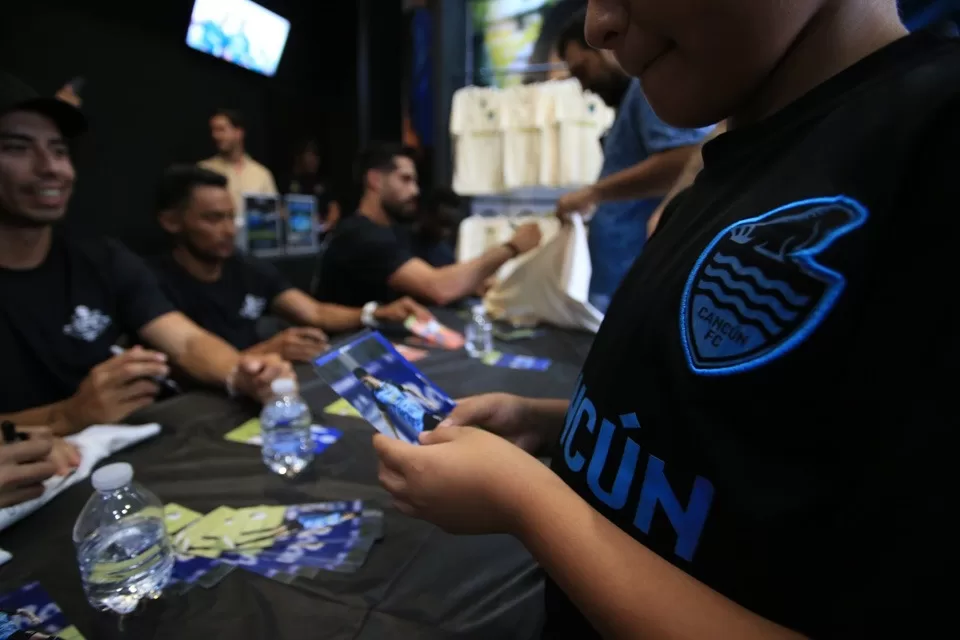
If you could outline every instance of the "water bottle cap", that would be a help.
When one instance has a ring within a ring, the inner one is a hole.
[[[296,384],[295,380],[288,378],[277,378],[271,384],[271,390],[276,395],[280,395],[294,393],[296,390]]]
[[[477,315],[481,315],[485,314],[486,310],[484,304],[480,303],[473,306],[472,309],[472,314]]]
[[[92,483],[95,489],[99,491],[112,491],[118,489],[131,483],[134,474],[132,466],[127,463],[115,463],[102,467],[92,474]]]

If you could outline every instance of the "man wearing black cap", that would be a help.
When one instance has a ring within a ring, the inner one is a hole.
[[[233,348],[179,314],[161,292],[148,267],[119,243],[103,238],[77,239],[52,228],[64,215],[76,177],[66,142],[86,130],[85,118],[75,107],[55,98],[43,98],[13,76],[0,72],[0,333],[0,352],[6,357],[0,376],[0,415],[16,423],[49,425],[58,435],[77,431],[91,424],[116,422],[153,401],[160,381],[169,373],[168,359],[201,383],[225,386],[231,394],[239,392],[255,397],[267,396],[272,379],[291,376],[290,365],[275,355],[242,356]],[[120,338],[135,336],[158,350],[137,347],[113,356]]]

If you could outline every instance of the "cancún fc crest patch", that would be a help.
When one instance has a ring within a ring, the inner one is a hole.
[[[781,356],[800,344],[818,327],[841,295],[846,283],[844,275],[819,263],[818,256],[838,238],[863,225],[868,216],[867,210],[855,200],[843,196],[800,201],[773,210],[757,217],[740,221],[724,229],[708,246],[696,263],[686,283],[681,302],[681,335],[688,364],[694,372],[704,375],[726,375],[756,368]]]

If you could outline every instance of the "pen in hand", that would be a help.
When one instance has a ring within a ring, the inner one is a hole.
[[[181,389],[176,382],[166,377],[158,376],[153,376],[148,379],[176,394],[181,393]],[[110,346],[110,352],[115,356],[121,356],[126,350],[116,345]]]

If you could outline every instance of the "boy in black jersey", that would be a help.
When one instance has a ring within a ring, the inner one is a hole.
[[[659,228],[615,296],[570,401],[527,400],[507,395],[482,396],[461,402],[448,421],[414,447],[377,436],[382,481],[402,511],[464,533],[509,532],[520,538],[548,572],[546,637],[686,638],[933,637],[951,621],[952,540],[947,518],[958,488],[948,436],[959,422],[951,407],[960,343],[954,294],[960,130],[960,42],[938,33],[906,34],[893,0],[792,0],[786,3],[737,0],[589,0],[587,33],[592,45],[612,50],[627,72],[640,77],[650,103],[669,124],[693,127],[728,118],[730,130],[705,146],[702,174],[665,210]],[[550,471],[525,453],[551,446]]]

